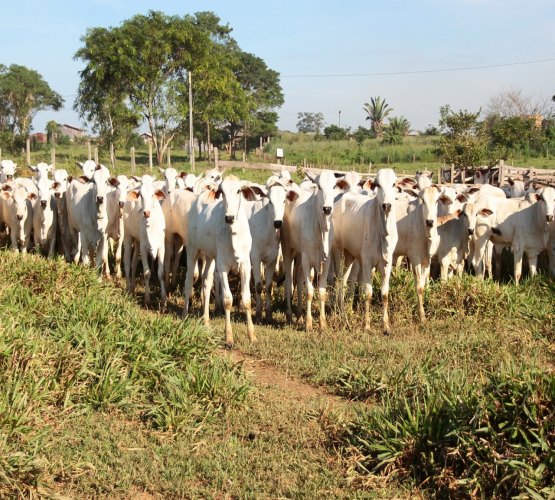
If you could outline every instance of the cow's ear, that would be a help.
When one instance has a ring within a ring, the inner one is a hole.
[[[116,187],[118,187],[120,183],[118,179],[114,177],[110,177],[108,180],[108,182],[111,186]]]
[[[32,165],[29,165],[28,168],[34,172],[37,172],[37,167]]]
[[[514,181],[510,176],[508,179],[508,184],[512,186],[514,185]]]
[[[440,194],[441,192],[441,188],[436,184],[432,184],[431,187],[435,188]]]
[[[74,180],[76,180],[83,184],[90,182],[90,179],[88,177],[84,176],[79,176],[79,177]]]
[[[299,194],[295,191],[293,190],[289,190],[287,193],[286,197],[288,201],[293,202],[297,200],[299,196]]]
[[[214,190],[215,189],[210,189],[208,192],[207,197],[209,202],[213,202],[214,201],[220,197],[222,192],[220,189]]]
[[[5,191],[3,190],[1,194],[1,196],[4,200],[8,200],[11,196],[11,192],[9,191]]]
[[[371,191],[373,190],[375,186],[374,182],[370,179],[369,179],[365,181],[362,186],[365,190]]]
[[[334,176],[337,178],[341,178],[345,176],[345,173],[341,172],[334,172]]]
[[[76,165],[82,169],[83,169],[83,163],[78,161],[77,160]]]
[[[95,172],[97,170],[99,170],[103,167],[98,163],[97,163],[95,168]]]
[[[485,217],[491,216],[493,213],[493,211],[487,208],[484,208],[480,210],[477,215]]]
[[[242,196],[247,200],[250,201],[254,201],[257,199],[256,196],[255,191],[252,186],[243,186],[241,189]]]
[[[179,177],[184,178],[189,174],[185,171],[181,171],[178,175]]]
[[[160,190],[156,190],[154,194],[155,198],[156,198],[160,201],[166,199],[166,196],[164,192]]]
[[[467,194],[473,194],[480,191],[480,188],[474,187],[467,189]]]
[[[136,201],[139,197],[138,191],[134,190],[128,193],[127,198],[128,201]]]
[[[38,197],[36,193],[29,193],[28,195],[28,199],[32,200],[33,201],[37,199],[38,199]]]
[[[68,184],[71,183],[74,178],[72,177],[74,176],[68,175],[67,180]]]
[[[267,196],[267,192],[265,190],[258,186],[250,186],[250,189],[252,189],[256,195],[260,197],[264,197]]]
[[[460,202],[460,203],[464,203],[468,201],[470,199],[466,195],[461,193],[456,196],[456,200]]]
[[[159,171],[163,174],[164,174],[165,170],[163,167],[159,167]]]
[[[411,189],[404,189],[403,191],[407,194],[408,194],[413,197],[417,198],[418,197],[418,193]]]
[[[534,198],[535,196],[536,201],[540,201],[541,199],[541,194],[539,193],[534,193]]]
[[[439,199],[441,202],[447,205],[449,205],[453,203],[453,200],[448,196],[444,194],[440,196]]]
[[[342,178],[339,178],[336,183],[335,185],[339,188],[345,191],[350,189],[350,185],[349,182]]]

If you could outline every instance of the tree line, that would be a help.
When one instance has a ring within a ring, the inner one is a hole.
[[[435,153],[438,159],[458,167],[469,167],[479,165],[493,165],[518,153],[528,156],[549,155],[550,151],[555,152],[555,115],[552,104],[545,102],[541,103],[534,102],[520,91],[509,90],[491,98],[486,109],[474,112],[466,110],[453,111],[448,104],[440,108],[438,126],[430,125],[418,134],[436,137]],[[297,129],[299,133],[312,134],[315,139],[339,140],[352,139],[360,145],[367,139],[374,138],[380,139],[382,144],[401,144],[404,138],[412,131],[410,122],[403,116],[394,117],[390,116],[393,110],[383,97],[376,96],[362,106],[371,125],[367,128],[360,126],[352,132],[350,127],[342,128],[338,125],[325,125],[323,113],[303,112],[298,113]]]

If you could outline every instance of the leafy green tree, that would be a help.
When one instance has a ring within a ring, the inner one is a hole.
[[[242,121],[230,121],[228,127],[231,145],[231,153],[234,158],[238,133],[242,131],[245,150],[248,137],[257,134],[261,130],[276,129],[277,114],[273,111],[284,103],[283,93],[279,79],[279,73],[267,67],[266,63],[260,58],[252,54],[238,50],[237,54],[239,63],[234,72],[244,94],[237,96],[237,109]]]
[[[439,153],[445,163],[453,164],[457,167],[468,168],[479,166],[485,163],[493,164],[497,158],[492,158],[488,151],[487,144],[487,136],[483,124],[479,121],[480,111],[472,113],[465,110],[461,110],[455,113],[450,108],[448,104],[440,108],[440,119],[439,124],[442,131],[442,135],[439,141]]]
[[[535,118],[519,116],[506,117],[492,116],[485,121],[485,126],[490,138],[490,146],[493,148],[499,148],[501,155],[505,158],[512,152],[516,150],[525,151],[532,149],[540,149],[543,142],[542,129],[536,126]]]
[[[158,11],[151,11],[146,15],[137,15],[125,21],[118,27],[109,29],[101,28],[91,28],[82,39],[84,46],[77,51],[75,57],[86,62],[85,69],[79,74],[86,82],[82,84],[83,89],[89,88],[94,101],[101,91],[106,92],[105,105],[128,106],[129,115],[121,108],[117,115],[131,119],[133,114],[139,114],[147,123],[152,136],[158,163],[162,163],[166,150],[181,126],[188,108],[187,89],[185,78],[188,71],[194,71],[206,58],[211,42],[206,32],[198,27],[191,16],[168,16]],[[88,109],[80,102],[79,107],[88,113]],[[82,91],[83,96],[87,96],[87,91]],[[96,107],[93,102],[90,108]]]
[[[24,66],[14,64],[8,67],[0,66],[0,123],[3,130],[9,133],[10,146],[14,148],[18,137],[22,140],[29,135],[33,119],[39,111],[50,109],[59,110],[63,104],[63,98],[56,92],[52,90],[48,84],[39,73]]]
[[[343,140],[348,138],[350,130],[349,128],[342,128],[336,125],[332,124],[324,128],[323,132],[325,137],[330,140]]]
[[[297,115],[298,119],[297,126],[298,131],[304,133],[314,133],[318,135],[324,126],[324,118],[323,113],[299,112]]]
[[[367,139],[370,139],[375,137],[374,133],[370,129],[360,126],[359,126],[352,135],[352,136],[355,140],[359,146]]]
[[[381,137],[383,133],[384,120],[393,110],[386,101],[379,96],[371,99],[369,103],[365,103],[363,109],[367,114],[366,120],[370,120],[372,130],[377,137]]]

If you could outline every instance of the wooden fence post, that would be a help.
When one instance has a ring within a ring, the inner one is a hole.
[[[26,155],[27,165],[29,166],[31,165],[30,146],[30,137],[27,137],[26,142]]]
[[[99,163],[98,146],[95,145],[94,148],[94,160],[97,165]]]
[[[372,167],[372,162],[369,162],[368,168],[368,172],[370,175]]]
[[[149,170],[152,171],[153,165],[153,159],[152,142],[149,141],[148,144],[148,156],[149,166]]]
[[[455,168],[453,163],[452,162],[450,169],[450,181],[451,183],[455,183]]]
[[[55,169],[56,157],[55,148],[56,147],[52,146],[50,152],[51,160],[51,164],[54,165],[54,169]]]
[[[171,147],[168,146],[167,151],[167,166],[168,168],[171,167]]]
[[[90,160],[92,159],[91,142],[89,141],[87,141],[88,155],[88,160]]]
[[[219,151],[218,147],[214,147],[214,158],[215,168],[218,168],[219,170]]]
[[[132,146],[130,150],[131,162],[131,168],[132,174],[135,174],[136,169],[135,160],[135,148]]]

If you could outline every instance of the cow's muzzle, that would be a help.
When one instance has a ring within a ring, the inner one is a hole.
[[[23,215],[17,215],[16,217],[18,221],[22,221],[23,219]]]
[[[151,212],[149,211],[144,211],[143,214],[146,219],[150,218],[151,214]]]
[[[228,224],[233,224],[235,220],[235,216],[231,215],[226,215],[225,218],[225,222]]]
[[[97,204],[102,204],[104,201],[104,197],[102,196],[97,196],[96,200],[97,202]]]
[[[552,215],[546,215],[546,221],[549,222],[553,221],[554,220],[554,216]]]
[[[281,229],[283,225],[283,221],[281,220],[274,220],[273,224],[275,229]]]
[[[382,204],[382,208],[384,212],[385,213],[390,213],[391,209],[391,203],[384,203]]]
[[[426,222],[426,226],[430,228],[432,228],[434,225],[434,221],[430,219],[427,219]]]
[[[45,200],[41,200],[40,204],[42,209],[45,209],[47,206],[47,201]]]
[[[468,228],[468,233],[469,235],[473,235],[474,233],[474,229],[470,228]]]
[[[332,207],[330,206],[325,206],[324,205],[323,210],[324,215],[331,215],[332,209]]]

